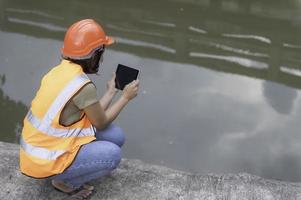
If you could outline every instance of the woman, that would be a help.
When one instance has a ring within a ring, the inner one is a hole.
[[[126,86],[120,98],[110,107],[110,103],[117,92],[115,88],[115,73],[107,85],[107,90],[99,101],[96,97],[96,88],[86,74],[97,74],[106,47],[114,42],[112,38],[107,36],[99,24],[89,18],[75,23],[66,32],[63,46],[61,50],[63,59],[60,64],[49,71],[43,78],[39,89],[31,104],[31,108],[25,118],[20,145],[20,170],[26,175],[37,178],[51,177],[53,187],[58,190],[69,194],[78,199],[87,198],[92,192],[94,187],[84,183],[108,174],[117,167],[121,159],[120,148],[124,142],[124,134],[120,128],[111,124],[126,104],[136,96],[139,88],[139,80],[134,81]]]

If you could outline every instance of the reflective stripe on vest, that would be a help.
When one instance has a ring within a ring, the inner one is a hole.
[[[64,108],[78,93],[86,85],[92,82],[89,78],[83,71],[81,66],[66,60],[62,60],[60,64],[56,66],[43,76],[40,86],[34,98],[31,103],[31,107],[23,122],[22,136],[20,138],[20,170],[26,175],[37,178],[45,178],[53,175],[62,173],[67,167],[71,165],[83,145],[87,144],[95,140],[95,129],[83,111],[78,121],[70,125],[66,126],[60,124],[60,118],[64,112]]]
[[[70,81],[66,86],[60,93],[54,101],[41,121],[40,119],[39,119],[35,116],[34,115],[31,110],[28,113],[26,117],[27,119],[32,125],[34,127],[41,132],[48,135],[56,137],[79,137],[92,136],[94,135],[94,131],[92,126],[88,128],[83,129],[79,128],[71,129],[64,129],[54,128],[50,125],[58,113],[63,107],[70,99],[74,93],[74,89],[78,89],[79,88],[89,81],[90,81],[86,74],[81,74]]]
[[[65,129],[53,128],[51,125],[56,116],[61,110],[65,104],[69,101],[77,90],[90,80],[85,74],[81,74],[70,81],[66,86],[60,93],[54,101],[44,116],[42,120],[38,119],[32,112],[31,110],[28,112],[26,118],[30,124],[34,127],[39,131],[45,134],[56,137],[64,137],[62,138],[71,137],[78,137],[93,136],[94,134],[93,125],[88,128],[81,129],[83,128]],[[20,138],[20,144],[23,150],[28,154],[35,157],[42,159],[52,160],[56,160],[58,157],[66,152],[65,150],[50,150],[45,148],[34,146],[24,141],[23,137]]]
[[[59,137],[79,137],[92,136],[94,135],[94,131],[92,126],[88,128],[80,129],[81,128],[69,129],[63,129],[55,128],[51,127],[51,124],[43,123],[35,116],[33,114],[30,109],[26,117],[27,119],[31,124],[34,127],[41,132],[50,136]]]
[[[86,74],[81,74],[69,82],[56,98],[48,110],[43,119],[43,123],[46,123],[44,122],[51,124],[53,120],[58,113],[63,107],[70,99],[74,93],[74,89],[77,89],[82,86],[90,80]]]
[[[32,156],[37,157],[42,159],[51,160],[55,160],[61,155],[65,153],[67,151],[61,150],[47,150],[49,149],[33,146],[27,143],[23,140],[23,137],[21,137],[20,141],[20,145],[23,150],[28,154]]]

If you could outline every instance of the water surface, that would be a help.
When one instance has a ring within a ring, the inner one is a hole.
[[[115,122],[126,131],[127,140],[123,150],[124,157],[140,159],[149,163],[164,165],[176,169],[201,173],[229,173],[246,172],[270,178],[294,181],[301,181],[301,136],[300,132],[301,100],[300,95],[301,81],[300,54],[301,44],[300,33],[301,5],[298,0],[278,1],[266,0],[262,1],[232,0],[198,0],[194,1],[168,0],[154,2],[133,0],[129,1],[66,1],[52,1],[47,3],[35,0],[26,1],[0,0],[0,98],[1,140],[17,143],[23,119],[43,75],[60,61],[60,50],[66,28],[75,21],[85,18],[94,18],[103,25],[107,33],[115,37],[117,43],[107,50],[100,76],[91,76],[98,88],[99,97],[104,92],[106,83],[119,62],[140,69],[141,85],[139,95],[123,111]]]

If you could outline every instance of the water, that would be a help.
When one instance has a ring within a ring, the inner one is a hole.
[[[100,76],[92,76],[100,96],[104,91],[106,82],[119,63],[139,68],[141,84],[139,96],[126,107],[116,121],[126,132],[127,140],[122,155],[127,158],[137,158],[149,163],[164,165],[176,169],[200,173],[228,173],[247,172],[265,177],[290,181],[301,181],[301,136],[300,132],[301,102],[300,90],[301,86],[301,41],[300,37],[301,9],[301,2],[297,0],[278,1],[216,0],[200,0],[126,1],[57,1],[45,2],[33,0],[23,1],[0,0],[0,102],[1,140],[17,143],[22,125],[22,121],[39,85],[41,77],[53,66],[60,62],[60,50],[64,33],[69,25],[80,19],[93,18],[102,24],[107,33],[115,37],[117,44],[108,48]]]

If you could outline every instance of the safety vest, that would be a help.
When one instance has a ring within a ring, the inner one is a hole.
[[[31,104],[31,107],[24,120],[24,124],[20,141],[20,168],[23,173],[29,176],[37,178],[44,178],[61,173],[70,165],[74,159],[81,146],[95,140],[93,127],[85,114],[81,116],[80,120],[69,126],[64,126],[59,123],[59,118],[64,107],[73,96],[85,85],[91,81],[79,65],[70,62],[66,60],[62,60],[61,64],[55,67],[46,74],[41,81],[41,85],[36,95]]]

